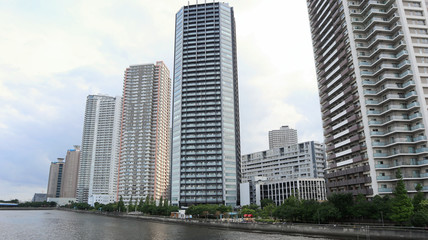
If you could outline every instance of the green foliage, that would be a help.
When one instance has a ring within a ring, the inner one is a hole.
[[[305,222],[318,222],[318,213],[319,205],[320,205],[317,201],[313,200],[303,200],[301,206],[301,220]]]
[[[411,221],[412,225],[416,227],[428,227],[428,212],[424,211],[418,211],[412,216]]]
[[[108,203],[110,204],[106,204],[102,209],[102,211],[110,212],[114,212],[118,210],[118,208],[117,203]]]
[[[413,213],[413,206],[411,200],[407,194],[407,190],[406,190],[404,182],[402,178],[401,171],[399,168],[396,174],[396,175],[399,179],[393,193],[394,197],[392,200],[392,209],[391,207],[392,213],[390,217],[393,221],[402,224],[408,221],[412,215]]]
[[[120,212],[126,212],[126,208],[124,203],[123,200],[122,196],[120,196],[120,199],[117,205],[117,210]]]
[[[270,204],[271,204],[275,205],[274,201],[272,199],[264,198],[266,199],[262,199],[261,202],[261,207],[262,209],[266,206]]]
[[[71,207],[78,210],[90,210],[95,209],[92,206],[87,203],[73,203]]]
[[[422,208],[421,203],[424,199],[424,194],[421,190],[424,188],[422,186],[419,182],[415,188],[415,189],[417,192],[417,193],[414,197],[412,201],[412,203],[414,207],[414,211],[417,212],[421,210]]]
[[[274,212],[276,208],[275,204],[271,203],[270,203],[266,205],[265,205],[262,210],[261,209],[260,216],[263,218],[272,218],[273,216],[273,212]]]
[[[341,219],[342,216],[340,210],[334,206],[334,204],[330,202],[325,202],[321,203],[319,208],[317,212],[317,217],[321,223],[325,223],[333,221],[337,221],[337,220]]]
[[[133,200],[132,196],[131,195],[128,205],[128,211],[132,211],[134,209]]]
[[[51,202],[47,202],[45,201],[43,202],[28,202],[20,203],[19,202],[18,207],[56,207],[57,205],[57,203],[52,201]],[[13,203],[17,203],[15,202],[10,202]],[[12,201],[14,201],[13,199]]]
[[[286,199],[282,205],[278,207],[274,210],[273,215],[278,218],[290,221],[295,221],[299,219],[301,215],[301,205],[302,205],[301,201],[294,196],[290,196],[290,197]]]
[[[357,196],[351,209],[352,209],[352,213],[353,217],[358,218],[364,219],[366,217],[370,215],[371,205],[371,204],[366,198],[364,195],[361,194]]]
[[[339,194],[335,193],[328,197],[328,201],[334,205],[334,207],[338,209],[341,214],[341,218],[348,219],[352,217],[352,206],[354,205],[352,193],[346,194]]]
[[[219,214],[226,213],[232,211],[232,210],[231,206],[220,205],[206,204],[201,204],[197,205],[193,205],[189,207],[186,211],[186,215],[191,215],[195,217],[210,217],[215,218],[213,217],[218,217]]]

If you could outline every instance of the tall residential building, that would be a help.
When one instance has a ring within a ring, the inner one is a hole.
[[[400,168],[409,194],[415,193],[415,185],[421,183],[426,196],[428,192],[428,146],[427,138],[428,114],[427,110],[428,94],[428,14],[426,2],[413,0],[387,0],[383,1],[351,0],[339,0],[329,1],[307,0],[317,73],[325,140],[327,148],[327,169],[326,174],[328,193],[364,194],[368,196],[391,194],[397,182],[396,172]]]
[[[50,166],[49,178],[48,182],[47,195],[48,198],[60,198],[62,177],[64,164],[64,158],[58,158],[56,162],[52,162]]]
[[[298,143],[297,130],[290,128],[287,126],[283,126],[278,130],[273,130],[269,131],[269,149],[277,148],[282,147],[289,145],[297,144]]]
[[[122,196],[124,201],[128,203],[132,196],[133,201],[143,198],[149,195],[157,199],[168,197],[169,174],[170,164],[169,155],[170,133],[170,97],[171,83],[170,72],[164,63],[160,61],[155,64],[137,65],[131,66],[125,70],[123,93],[123,101],[120,142],[120,155],[118,189],[118,197]]]
[[[240,137],[238,95],[238,83],[236,49],[235,24],[233,8],[226,3],[213,2],[209,3],[184,6],[176,13],[175,40],[175,56],[173,110],[172,167],[171,200],[173,205],[188,206],[194,204],[223,204],[235,206],[239,200],[240,164]]]
[[[90,95],[87,97],[83,132],[79,173],[77,191],[77,201],[92,204],[97,201],[105,204],[116,200],[117,179],[119,146],[120,121],[122,104],[121,97],[114,97],[102,95]]]
[[[80,146],[76,145],[75,144],[74,149],[72,149],[68,150],[66,155],[64,167],[62,177],[62,185],[60,195],[61,198],[76,198],[77,183],[80,157]]]

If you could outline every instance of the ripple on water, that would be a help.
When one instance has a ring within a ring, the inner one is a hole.
[[[152,222],[130,219],[117,218],[94,215],[52,210],[50,211],[39,210],[35,211],[0,211],[0,239],[16,240],[27,239],[55,239],[68,240],[93,239],[114,240],[119,239],[166,240],[197,240],[201,239],[206,240],[219,240],[223,239],[246,240],[277,240],[281,239],[294,240],[311,240],[315,239],[319,240],[330,239],[316,236],[289,235],[274,233],[269,233],[258,231],[242,231],[204,227],[193,225],[189,225],[162,223]]]

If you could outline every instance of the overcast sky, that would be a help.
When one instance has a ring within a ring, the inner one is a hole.
[[[81,143],[86,95],[100,93],[116,96],[121,95],[124,69],[129,65],[153,63],[162,59],[172,72],[173,66],[175,13],[189,1],[177,0],[0,0],[0,124],[0,199],[7,200],[11,199],[30,200],[35,192],[46,193],[50,162],[65,156],[67,150]],[[298,130],[299,141],[315,140],[322,141],[322,128],[306,1],[262,0],[229,0],[230,5],[234,7],[236,23],[238,58],[242,154],[268,149],[268,131],[286,124]]]

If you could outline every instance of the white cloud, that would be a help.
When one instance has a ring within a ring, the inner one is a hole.
[[[18,197],[29,198],[35,192],[46,188],[49,162],[63,156],[67,148],[75,144],[80,144],[85,101],[88,94],[105,93],[112,95],[120,95],[122,91],[123,71],[129,65],[163,60],[173,73],[174,27],[175,13],[189,1],[167,0],[163,1],[133,0],[56,1],[28,2],[25,6],[19,1],[9,1],[0,7],[0,50],[2,54],[0,61],[0,142],[5,143],[0,149],[4,153],[0,157],[0,162],[18,170],[22,165],[39,166],[36,174],[31,166],[15,172],[17,180],[32,174],[39,182],[32,185],[31,181],[15,183],[5,179],[5,170],[0,170],[0,186],[7,183],[8,189],[19,189],[11,192]],[[286,124],[297,128],[301,140],[321,139],[318,97],[306,5],[305,1],[255,0],[243,1],[231,0],[230,5],[234,7],[237,26],[239,83],[240,91],[241,139],[243,154],[266,149],[268,145],[267,132]],[[0,197],[7,190],[1,186]],[[32,192],[21,195],[21,192]]]

